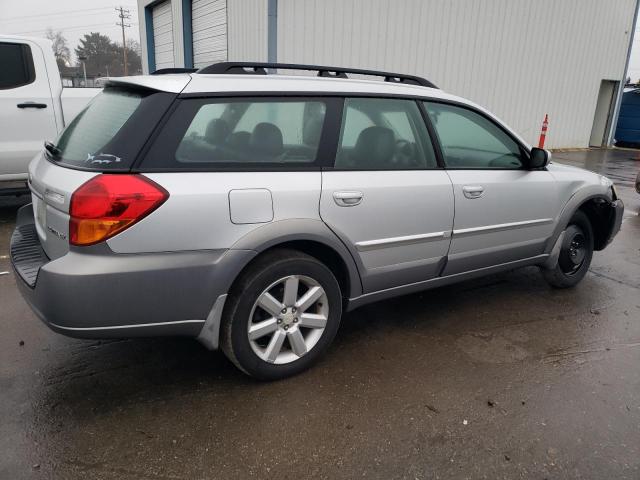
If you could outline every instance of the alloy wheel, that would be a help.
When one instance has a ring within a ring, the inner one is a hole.
[[[316,345],[325,330],[329,313],[329,304],[325,290],[318,282],[308,276],[291,275],[280,279],[270,285],[259,295],[252,308],[248,322],[247,333],[251,347],[258,357],[269,363],[284,364],[293,362],[305,355]]]

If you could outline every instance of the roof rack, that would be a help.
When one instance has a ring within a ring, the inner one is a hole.
[[[183,73],[193,73],[197,72],[198,69],[192,68],[176,68],[172,67],[170,68],[164,68],[156,70],[150,74],[153,75],[176,74]]]
[[[361,69],[315,65],[276,63],[232,62],[221,62],[204,67],[196,72],[200,74],[237,74],[260,75],[267,75],[269,70],[282,69],[312,71],[318,71],[317,76],[321,77],[336,78],[349,78],[346,74],[356,74],[383,77],[385,82],[410,84],[433,88],[437,88],[433,83],[426,79],[421,77],[410,75],[389,72]]]

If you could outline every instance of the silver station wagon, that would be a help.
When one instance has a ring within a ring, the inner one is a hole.
[[[32,161],[28,174],[33,203],[21,209],[11,243],[11,257],[21,292],[34,311],[52,330],[68,336],[90,338],[177,335],[194,337],[211,349],[221,348],[242,371],[261,379],[279,379],[307,369],[326,351],[338,330],[342,313],[364,304],[522,266],[538,265],[552,287],[574,287],[586,275],[594,250],[604,249],[620,228],[623,206],[610,179],[583,170],[550,163],[550,153],[530,146],[491,113],[467,100],[445,93],[423,78],[393,73],[308,65],[220,63],[196,71],[160,71],[153,75],[113,79],[76,119]],[[302,69],[317,75],[291,75]]]

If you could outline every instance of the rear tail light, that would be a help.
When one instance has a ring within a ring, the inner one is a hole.
[[[78,188],[72,195],[70,205],[70,218],[69,231],[71,244],[81,246],[92,245],[110,238],[129,227],[148,215],[166,201],[169,196],[168,192],[151,180],[141,175],[119,174],[102,174],[93,178]]]

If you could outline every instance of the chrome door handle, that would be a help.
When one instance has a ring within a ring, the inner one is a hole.
[[[338,206],[347,207],[355,206],[361,203],[363,198],[363,193],[358,191],[337,191],[333,193],[333,197],[335,202]]]
[[[479,198],[483,195],[484,189],[482,186],[463,186],[463,188],[462,189],[465,197],[470,199],[474,199]]]

